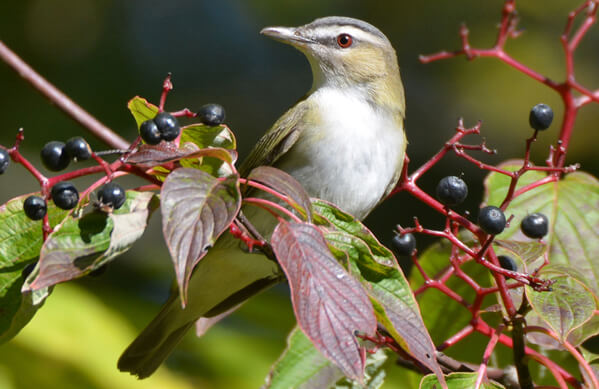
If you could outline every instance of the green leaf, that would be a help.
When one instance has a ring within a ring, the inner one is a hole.
[[[16,264],[23,263],[39,256],[40,249],[42,244],[42,222],[29,219],[25,214],[23,210],[23,204],[26,198],[32,195],[40,195],[39,192],[15,197],[0,207],[0,269],[11,268]],[[60,209],[55,206],[52,201],[47,204],[49,221],[52,227],[56,225],[65,218],[68,212]]]
[[[38,258],[42,243],[42,222],[29,219],[23,212],[23,201],[32,194],[28,194],[11,199],[0,207],[0,343],[5,342],[13,337],[26,325],[41,306],[45,297],[50,293],[47,289],[32,293],[21,293],[21,288],[23,284],[22,271],[33,260]],[[52,202],[48,202],[48,213],[50,225],[55,227],[68,213],[56,207]]]
[[[287,341],[287,347],[277,362],[273,365],[269,374],[266,380],[266,388],[275,389],[301,388],[305,389],[310,388],[328,388],[344,376],[341,370],[333,364],[317,350],[309,339],[305,336],[301,330],[296,326],[289,335]]]
[[[474,389],[477,378],[477,373],[461,373],[452,373],[446,376],[447,385],[449,389]],[[421,382],[420,389],[438,389],[439,384],[437,378],[432,374],[424,377]],[[505,389],[505,387],[495,382],[483,381],[480,387],[482,389]]]
[[[400,269],[391,251],[379,243],[375,237],[366,227],[349,215],[331,205],[319,200],[313,202],[314,211],[330,223],[330,227],[323,227],[326,239],[333,248],[338,260],[349,260],[350,271],[361,280],[371,299],[378,320],[402,347],[421,363],[442,377],[442,373],[436,361],[434,345],[422,320],[420,311],[409,284]]]
[[[599,354],[594,353],[582,347],[581,350],[582,355],[585,360],[590,366],[595,376],[599,379]],[[591,382],[590,378],[586,370],[585,371],[580,364],[579,368],[585,382]]]
[[[493,243],[509,252],[513,256],[517,256],[524,264],[531,265],[536,262],[540,258],[542,258],[547,250],[547,245],[535,241],[521,242],[522,241],[496,239]]]
[[[194,124],[182,128],[181,144],[188,143],[194,144],[201,149],[212,148],[217,148],[231,151],[232,153],[236,148],[236,141],[233,133],[226,125],[214,126],[207,126],[203,124]],[[216,177],[224,177],[233,174],[229,166],[223,163],[223,158],[217,158],[209,156],[205,156],[200,159],[183,159],[180,163],[182,167],[186,167],[200,169]],[[236,160],[237,156],[235,152],[233,160]]]
[[[387,359],[387,357],[383,349],[378,350],[375,354],[368,354],[366,361],[366,366],[363,386],[359,386],[357,382],[346,379],[340,369],[323,356],[297,326],[288,335],[286,350],[271,368],[264,387],[270,389],[289,389],[293,388],[302,389],[347,388],[356,389],[360,388],[371,389],[379,389],[383,383],[385,376],[385,371],[381,368]]]
[[[95,261],[91,271],[101,267],[113,259],[127,251],[143,234],[147,226],[147,223],[153,211],[157,209],[159,205],[159,199],[151,192],[143,192],[127,191],[127,199],[124,205],[118,210],[109,215],[114,225],[110,238],[110,243],[107,250]]]
[[[384,383],[386,376],[386,372],[383,366],[387,359],[387,355],[384,349],[379,349],[373,354],[367,354],[366,359],[366,367],[363,381],[363,385],[358,382],[350,380],[346,377],[342,378],[335,386],[335,389],[380,389]],[[316,389],[321,387],[315,386]]]
[[[592,294],[581,280],[581,275],[571,272],[566,268],[549,265],[540,270],[539,276],[554,281],[551,291],[537,292],[527,285],[526,290],[527,297],[535,313],[559,336],[561,341],[565,341],[572,330],[579,327],[591,318],[596,308],[596,304]]]
[[[519,228],[522,220],[527,214],[538,212],[545,214],[549,221],[549,234],[542,240],[547,241],[549,262],[554,265],[561,264],[589,279],[586,283],[596,297],[599,293],[599,256],[595,254],[599,252],[599,181],[593,176],[580,171],[568,174],[558,182],[546,184],[526,192],[516,198],[506,210],[506,216],[515,215],[510,225],[498,238],[505,240],[532,241],[523,235]],[[486,195],[485,203],[502,203],[509,186],[509,177],[496,173],[491,173],[485,181]],[[599,332],[599,326],[594,319],[575,331],[578,343]],[[517,189],[547,177],[543,172],[530,171],[524,174],[519,181]],[[499,167],[509,170],[515,170],[521,167],[521,161],[509,161]],[[583,291],[576,285],[569,285],[577,290]],[[565,331],[569,332],[573,329],[568,327]]]
[[[24,291],[41,289],[85,275],[105,264],[130,248],[135,241],[140,238],[145,230],[150,213],[157,207],[156,203],[151,201],[154,197],[153,192],[145,192],[127,191],[127,198],[125,203],[122,207],[110,214],[97,210],[90,204],[73,212],[56,229],[48,238],[41,249],[39,262],[23,287]]]
[[[217,178],[200,170],[185,168],[179,168],[169,174],[161,190],[161,208],[163,228],[163,233],[174,264],[176,276],[183,302],[187,301],[187,287],[191,273],[197,264],[216,240],[229,226],[239,211],[241,203],[241,196],[239,188],[239,175],[234,175],[224,178]]]
[[[153,119],[159,111],[158,107],[148,102],[146,99],[139,96],[136,96],[130,100],[127,105],[136,122],[138,130],[143,122],[150,119]]]
[[[364,241],[368,246],[374,260],[381,265],[394,267],[398,264],[391,251],[381,244],[376,238],[362,223],[358,221],[352,216],[344,212],[332,204],[323,200],[315,199],[312,202],[313,212],[320,216],[320,223],[331,224],[333,229],[348,233]],[[315,222],[318,222],[315,217]]]
[[[7,268],[0,270],[0,344],[4,343],[12,338],[29,322],[36,312],[43,304],[45,297],[49,294],[49,290],[46,288],[39,291],[22,293],[21,290],[24,280],[22,276],[22,270],[28,264],[24,263],[20,263],[11,270]]]
[[[232,131],[226,125],[214,126],[209,126],[202,124],[193,124],[182,128],[181,143],[190,142],[202,149],[214,147],[232,150],[236,149],[236,140]]]

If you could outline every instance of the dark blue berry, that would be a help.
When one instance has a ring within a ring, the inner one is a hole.
[[[550,127],[554,115],[552,109],[548,105],[540,103],[536,105],[531,109],[529,117],[529,122],[531,127],[536,130],[544,130]]]
[[[42,162],[47,169],[53,171],[59,171],[65,169],[68,165],[70,161],[70,157],[65,150],[65,145],[63,142],[55,141],[51,141],[44,146],[41,151],[41,158]]]
[[[76,161],[83,161],[91,158],[92,151],[88,143],[81,137],[73,137],[66,142],[65,149],[70,158]]]
[[[33,195],[26,198],[24,202],[23,208],[25,213],[27,217],[33,220],[39,220],[43,218],[46,214],[47,210],[47,206],[45,200],[38,196]]]
[[[178,122],[176,118],[167,112],[162,112],[157,114],[154,120],[161,134],[162,139],[166,141],[171,141],[175,139],[179,136],[180,132],[180,127]]]
[[[493,206],[486,206],[480,210],[478,218],[478,223],[481,228],[487,233],[492,235],[496,235],[502,232],[506,225],[506,220],[505,216],[503,212],[500,208]]]
[[[548,218],[544,214],[540,213],[534,213],[527,216],[522,220],[521,225],[521,231],[528,237],[535,239],[539,239],[545,236],[548,232]]]
[[[402,256],[410,256],[416,248],[416,241],[414,235],[410,233],[403,234],[397,234],[393,237],[392,242],[392,246],[397,255]]]
[[[118,209],[125,203],[126,197],[126,193],[124,189],[119,185],[115,183],[111,182],[102,186],[99,191],[97,196],[101,204],[110,206],[114,209]]]
[[[142,139],[146,144],[153,145],[157,145],[162,140],[162,136],[160,131],[154,120],[150,119],[143,122],[140,127],[140,135]]]
[[[79,199],[79,195],[77,190],[73,184],[69,182],[59,182],[52,187],[51,192],[51,196],[56,206],[62,209],[67,210],[74,208],[78,203]]]
[[[512,271],[518,271],[517,266],[513,258],[509,257],[510,256],[500,255],[502,256],[498,256],[498,259],[501,267],[504,269]]]
[[[8,153],[5,149],[1,148],[0,149],[0,174],[3,174],[7,169],[9,165],[10,161],[10,157]]]
[[[453,206],[461,204],[466,198],[468,194],[468,188],[466,184],[463,180],[458,177],[454,176],[447,176],[442,179],[437,186],[436,191],[437,197],[442,204],[449,206]]]
[[[199,120],[203,123],[210,126],[215,126],[219,125],[223,123],[225,118],[225,112],[224,107],[218,104],[207,104],[200,107],[197,113]]]

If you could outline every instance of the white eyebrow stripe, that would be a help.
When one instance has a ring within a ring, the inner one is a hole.
[[[315,29],[314,34],[317,39],[335,38],[339,35],[344,33],[348,34],[353,37],[360,41],[368,42],[372,44],[381,46],[386,43],[378,37],[368,32],[362,30],[353,26],[345,26],[330,26],[322,27]]]

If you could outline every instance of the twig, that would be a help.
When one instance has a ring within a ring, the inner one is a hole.
[[[531,375],[528,366],[525,352],[524,333],[523,329],[525,325],[524,317],[520,316],[512,318],[512,333],[513,349],[514,361],[518,375],[519,382],[522,389],[533,389],[534,385],[533,384]]]
[[[129,143],[124,139],[100,122],[58,89],[46,80],[12,51],[0,40],[0,59],[6,63],[37,90],[69,116],[81,125],[99,139],[111,147],[121,149],[128,149]]]

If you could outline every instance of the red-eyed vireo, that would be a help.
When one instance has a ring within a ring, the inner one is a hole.
[[[324,17],[300,27],[269,27],[262,30],[263,34],[295,47],[305,54],[312,68],[313,84],[308,94],[282,116],[260,140],[239,169],[242,175],[261,165],[272,165],[289,173],[302,184],[310,196],[330,201],[361,220],[393,189],[399,178],[404,158],[406,143],[403,123],[405,110],[404,92],[395,51],[383,33],[368,23],[348,17]],[[199,263],[190,280],[187,305],[184,310],[177,295],[171,297],[160,313],[127,349],[119,360],[118,367],[142,378],[151,375],[166,358],[187,331],[199,318],[217,315],[239,304],[252,295],[283,279],[278,266],[263,255],[250,253],[241,249],[239,241],[225,234]],[[244,213],[268,237],[277,222],[272,216],[245,206]]]

